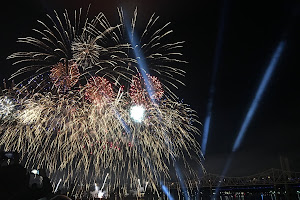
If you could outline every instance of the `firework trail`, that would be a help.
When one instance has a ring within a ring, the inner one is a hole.
[[[108,172],[111,176],[108,184],[114,189],[126,183],[134,184],[135,179],[140,176],[155,188],[158,182],[171,178],[169,172],[169,167],[174,165],[173,160],[182,160],[189,170],[192,177],[197,175],[188,164],[188,159],[194,159],[202,166],[197,156],[200,152],[200,147],[194,136],[199,134],[197,116],[194,110],[187,105],[176,101],[176,96],[172,89],[183,83],[176,78],[184,75],[184,70],[174,67],[186,63],[180,60],[181,53],[176,52],[184,42],[165,43],[163,39],[173,32],[167,29],[169,22],[157,29],[158,16],[152,15],[140,38],[140,48],[150,69],[147,75],[150,86],[146,84],[137,66],[137,61],[133,53],[133,48],[130,44],[130,35],[126,34],[124,20],[123,11],[119,8],[120,23],[112,26],[102,12],[91,20],[83,17],[82,10],[74,11],[73,20],[67,11],[61,16],[54,11],[54,17],[48,16],[50,24],[38,21],[43,30],[32,29],[37,33],[38,38],[30,37],[20,38],[17,42],[26,43],[37,50],[14,53],[7,58],[13,60],[15,65],[20,67],[11,77],[23,79],[9,92],[0,97],[1,134],[0,144],[6,150],[13,150],[21,153],[21,157],[26,163],[26,167],[46,168],[53,179],[59,180],[58,173],[63,172],[62,183],[79,182],[85,184],[91,184],[96,179],[103,179]],[[137,105],[143,107],[145,111],[141,122],[134,121],[130,114],[131,108]],[[131,26],[135,32],[137,17],[137,11],[135,11]],[[153,91],[152,95],[147,94],[147,87],[151,87]]]

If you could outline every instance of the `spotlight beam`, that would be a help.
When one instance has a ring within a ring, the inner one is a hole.
[[[174,199],[171,194],[167,187],[165,185],[161,184],[162,191],[163,191],[169,200],[174,200]]]
[[[135,34],[134,32],[134,28],[131,25],[127,20],[126,13],[124,13],[124,17],[125,27],[127,32],[128,38],[129,36],[131,46],[132,46],[135,57],[136,58],[139,71],[141,74],[145,82],[147,91],[151,100],[155,103],[155,99],[151,98],[153,97],[153,91],[152,86],[149,81],[147,74],[149,74],[148,66],[147,65],[143,54],[142,53],[140,46],[140,44],[138,38]],[[134,11],[137,12],[137,10]]]
[[[285,42],[283,39],[278,45],[272,57],[268,67],[266,70],[262,80],[256,93],[252,103],[249,109],[247,114],[234,143],[232,150],[234,152],[238,149],[244,137],[248,127],[253,117],[263,94],[269,81],[278,62],[285,46]]]
[[[131,24],[127,22],[126,25],[126,30],[128,35],[130,39],[130,42],[134,52],[135,58],[136,58],[139,70],[144,80],[147,87],[146,88],[149,96],[152,102],[155,103],[155,99],[153,97],[153,91],[151,83],[149,81],[147,74],[149,74],[147,65],[145,61],[144,57],[141,51],[139,41],[138,43],[138,38],[135,36],[133,28],[129,25]],[[187,199],[188,197],[188,193],[185,188],[184,185],[182,178],[181,173],[179,168],[175,167],[176,171],[176,172],[179,176],[179,180],[185,195]],[[167,195],[168,199],[172,200],[174,199],[171,195],[169,191],[166,186],[162,184],[162,188],[163,192]],[[171,142],[167,140],[165,136],[166,144],[170,144]],[[174,163],[176,162],[174,158],[172,157]],[[127,18],[125,16],[124,22]]]
[[[212,197],[211,200],[215,200],[217,197],[220,190],[220,188],[225,176],[226,175],[231,164],[234,156],[234,153],[231,153],[227,159],[224,167],[220,177],[219,182],[216,188],[215,193]]]
[[[204,125],[202,143],[201,148],[203,156],[205,155],[210,126],[211,118],[213,103],[215,92],[215,88],[216,76],[218,69],[220,59],[221,55],[223,40],[225,22],[226,14],[228,9],[227,8],[227,2],[228,1],[224,0],[224,4],[222,7],[222,9],[219,24],[219,31],[217,36],[217,40],[216,47],[214,55],[213,67],[211,83],[209,92],[209,96],[207,106],[207,114],[205,118]]]
[[[217,185],[215,193],[212,197],[211,200],[215,199],[218,195],[221,184],[225,176],[226,175],[231,164],[236,151],[239,147],[241,143],[249,124],[256,110],[260,100],[276,66],[279,60],[283,50],[285,46],[285,42],[283,39],[278,45],[265,72],[265,73],[261,82],[251,105],[249,109],[245,119],[242,125],[238,135],[233,146],[232,151],[232,152],[227,159],[221,175],[220,178],[218,186]]]
[[[186,199],[190,199],[189,196],[189,194],[187,188],[185,184],[182,176],[181,171],[175,160],[173,158],[173,161],[175,165],[175,169],[177,176],[179,180],[180,185],[184,195],[185,200]]]

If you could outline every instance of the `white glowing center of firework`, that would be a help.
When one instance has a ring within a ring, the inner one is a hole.
[[[103,198],[104,196],[104,192],[102,192],[101,189],[98,193],[98,198]]]
[[[139,105],[134,105],[136,106],[132,106],[130,109],[130,116],[134,121],[138,122],[142,122],[144,118],[145,108],[143,106]]]
[[[4,117],[8,115],[13,111],[14,107],[13,103],[9,98],[5,96],[5,97],[0,99],[0,118],[1,116]]]

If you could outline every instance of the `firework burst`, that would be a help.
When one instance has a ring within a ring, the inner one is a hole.
[[[182,160],[186,165],[188,159],[192,158],[199,162],[200,147],[193,135],[199,134],[197,117],[195,111],[185,104],[174,101],[176,96],[168,86],[175,87],[180,81],[175,77],[184,75],[183,70],[170,66],[186,63],[175,57],[182,55],[173,51],[181,47],[182,42],[166,44],[162,41],[173,31],[166,31],[169,23],[158,29],[152,30],[159,17],[152,16],[140,38],[141,44],[138,50],[142,52],[149,67],[149,71],[144,78],[138,66],[138,61],[133,52],[134,48],[130,42],[130,38],[134,34],[137,12],[135,11],[131,25],[132,35],[128,35],[123,11],[119,9],[120,23],[112,27],[102,12],[90,21],[85,20],[81,30],[80,25],[81,9],[72,24],[66,11],[61,20],[56,12],[54,19],[49,16],[52,26],[39,21],[44,30],[34,30],[43,37],[39,39],[27,37],[18,40],[37,47],[39,51],[14,53],[8,58],[15,60],[14,64],[23,63],[24,66],[11,76],[14,77],[33,70],[34,74],[28,83],[21,86],[23,81],[14,88],[17,92],[17,100],[14,104],[10,104],[5,97],[1,97],[0,102],[1,116],[4,121],[5,128],[1,129],[0,145],[4,146],[5,150],[14,150],[20,152],[28,167],[46,168],[54,180],[59,171],[63,171],[63,184],[73,182],[90,183],[97,179],[105,177],[107,173],[113,174],[109,181],[112,188],[118,187],[126,183],[132,183],[140,176],[155,188],[159,181],[170,178],[169,169],[175,160]],[[137,104],[143,108],[142,117],[137,121],[132,118],[130,111]],[[13,109],[16,114],[13,120],[4,119]],[[42,79],[44,84],[32,84],[38,79]],[[197,174],[190,168],[189,172],[193,177]]]
[[[68,90],[72,87],[78,82],[80,75],[79,70],[77,64],[72,61],[67,61],[69,62],[63,61],[65,62],[60,62],[52,67],[50,77],[53,83],[57,88],[61,88],[64,90]]]
[[[164,93],[162,86],[160,82],[157,77],[152,76],[148,74],[147,75],[147,80],[149,85],[147,85],[143,78],[141,74],[137,74],[139,75],[133,76],[132,81],[130,85],[130,92],[129,94],[133,103],[140,105],[148,106],[153,101],[159,101],[162,97]]]
[[[108,80],[102,77],[91,77],[86,85],[85,92],[85,96],[87,100],[93,103],[100,104],[106,104],[105,102],[108,100],[112,99],[115,95],[111,84]]]

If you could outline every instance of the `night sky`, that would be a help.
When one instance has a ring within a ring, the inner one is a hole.
[[[175,92],[186,103],[196,110],[200,119],[203,123],[206,115],[209,92],[212,81],[213,64],[217,58],[219,64],[217,70],[210,131],[208,140],[205,164],[207,172],[220,174],[229,155],[236,137],[261,80],[276,48],[280,41],[286,40],[286,44],[278,64],[263,95],[247,131],[240,148],[236,153],[228,172],[230,176],[250,175],[271,168],[280,168],[279,154],[289,158],[291,170],[300,172],[300,130],[299,126],[300,100],[299,61],[300,53],[299,49],[300,39],[300,4],[295,1],[270,1],[263,3],[259,1],[215,1],[211,0],[195,1],[176,1],[166,0],[162,1],[114,0],[107,1],[99,0],[50,0],[52,1],[39,0],[23,1],[7,1],[6,5],[1,7],[0,17],[1,29],[1,46],[0,63],[1,67],[0,80],[7,77],[16,70],[6,58],[10,54],[19,50],[16,41],[18,37],[30,36],[32,33],[31,29],[40,27],[36,20],[45,19],[45,14],[56,10],[61,13],[66,9],[71,12],[82,7],[86,9],[91,2],[90,16],[103,12],[111,22],[117,19],[117,7],[121,7],[128,12],[133,12],[135,7],[138,6],[138,20],[145,24],[154,11],[160,18],[160,23],[172,22],[170,26],[174,31],[172,41],[185,41],[185,46],[182,51],[185,59],[189,63],[186,67],[186,77],[182,80],[187,84]],[[221,34],[221,40],[216,40],[220,30],[221,18],[224,24],[223,34]],[[216,46],[221,47],[219,57],[215,56]]]

